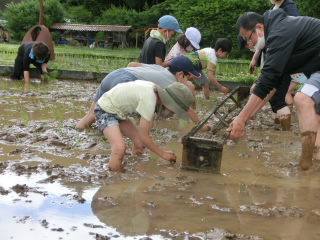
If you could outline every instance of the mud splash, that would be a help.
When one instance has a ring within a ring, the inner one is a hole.
[[[308,172],[299,171],[298,162],[300,151],[300,139],[295,115],[293,115],[292,132],[279,132],[280,126],[274,126],[270,110],[268,106],[251,121],[247,138],[236,142],[228,140],[223,152],[221,174],[209,174],[180,170],[182,149],[180,142],[181,138],[193,125],[176,119],[155,122],[151,137],[164,148],[174,149],[178,157],[178,162],[174,165],[169,164],[147,151],[140,157],[131,156],[131,143],[127,142],[128,148],[125,163],[125,173],[113,173],[108,171],[109,145],[97,131],[95,127],[81,132],[76,131],[74,127],[78,119],[82,117],[89,107],[91,99],[99,83],[90,81],[57,81],[50,83],[44,83],[33,79],[31,85],[26,86],[21,82],[12,81],[6,78],[0,78],[1,113],[0,134],[0,200],[1,216],[0,221],[1,239],[264,239],[282,239],[286,240],[315,239],[320,238],[318,227],[320,221],[319,192],[319,163],[314,163],[314,167]],[[213,107],[207,103],[213,104],[221,98],[220,94],[214,93],[211,102],[205,101],[199,91],[197,111],[203,118]],[[207,133],[202,133],[201,137],[207,137]]]

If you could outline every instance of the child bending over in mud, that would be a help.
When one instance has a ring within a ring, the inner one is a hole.
[[[187,112],[194,101],[194,97],[191,90],[185,85],[181,83],[174,83],[165,88],[162,88],[155,84],[147,81],[138,80],[131,82],[123,83],[119,84],[101,96],[97,103],[94,111],[98,128],[99,130],[111,144],[111,156],[109,162],[109,168],[113,171],[121,171],[122,167],[122,161],[124,157],[126,148],[122,133],[132,140],[134,145],[134,150],[133,154],[141,155],[145,146],[165,160],[172,162],[176,162],[176,155],[172,152],[165,151],[159,148],[152,140],[149,135],[155,113],[164,118],[170,117],[175,113],[180,118],[188,121],[188,116]],[[132,121],[128,118],[128,114],[138,112],[141,117],[138,129]]]
[[[190,59],[185,56],[179,56],[172,59],[170,66],[168,68],[164,68],[159,65],[153,64],[143,64],[135,62],[128,63],[128,67],[118,69],[108,74],[102,81],[96,92],[88,113],[77,123],[75,128],[81,130],[91,126],[96,120],[94,114],[94,110],[96,103],[103,94],[111,89],[117,85],[121,83],[133,81],[138,80],[143,80],[151,82],[163,88],[167,87],[171,84],[176,82],[180,82],[185,84],[190,87],[193,92],[195,92],[194,86],[191,82],[187,81],[187,76],[193,76],[194,78],[198,78],[201,76],[199,72],[195,71],[194,66]],[[197,125],[200,121],[194,109],[190,108],[189,113],[189,118]],[[210,126],[204,125],[202,128],[203,131],[210,131]]]
[[[211,83],[215,85],[217,89],[225,94],[227,94],[230,90],[217,81],[215,76],[216,66],[218,62],[217,58],[225,58],[231,52],[232,48],[232,44],[230,40],[223,38],[217,40],[214,48],[209,47],[201,49],[187,55],[189,56],[195,65],[195,69],[200,72],[201,76],[200,78],[194,78],[194,82],[202,86],[203,92],[206,99],[210,99],[210,88],[209,84]],[[203,73],[203,69],[207,71],[207,75]]]

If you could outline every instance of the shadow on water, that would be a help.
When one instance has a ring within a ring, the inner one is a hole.
[[[298,128],[295,114],[291,132],[279,131],[272,123],[270,110],[268,106],[250,123],[246,138],[236,142],[228,140],[223,150],[220,174],[212,174],[181,170],[182,146],[180,138],[192,128],[193,124],[176,120],[156,121],[151,134],[155,142],[165,149],[172,150],[177,154],[178,162],[172,165],[147,151],[140,157],[131,156],[131,146],[129,140],[125,165],[126,173],[112,173],[107,170],[110,147],[96,131],[96,127],[80,132],[74,129],[77,120],[82,117],[90,106],[90,101],[99,83],[90,81],[57,81],[50,83],[44,83],[34,79],[30,85],[26,86],[21,82],[0,78],[1,111],[0,136],[0,200],[1,216],[0,221],[1,239],[264,239],[298,240],[303,239],[320,239],[320,207],[318,201],[320,197],[318,163],[308,172],[300,171],[297,164],[300,151]],[[214,107],[208,105],[199,91],[198,113],[203,117]],[[213,99],[220,99],[221,95],[214,93]]]

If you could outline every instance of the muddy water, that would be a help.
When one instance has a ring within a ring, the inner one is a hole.
[[[178,157],[178,162],[174,165],[169,164],[148,151],[141,157],[130,156],[131,146],[129,140],[125,165],[125,173],[112,173],[108,171],[109,146],[97,131],[95,126],[85,131],[79,132],[74,129],[76,122],[87,110],[98,83],[90,81],[56,81],[48,84],[34,79],[28,87],[21,82],[12,81],[2,77],[0,81],[0,207],[1,211],[0,224],[0,239],[273,239],[293,240],[308,239],[320,239],[320,201],[318,162],[311,171],[301,172],[297,165],[300,149],[298,129],[295,114],[291,132],[280,131],[273,125],[268,105],[250,124],[247,138],[235,142],[228,140],[224,147],[220,174],[212,174],[181,170],[182,145],[180,143],[181,137],[192,128],[192,124],[176,120],[156,121],[152,133],[154,141],[167,149],[173,149]],[[199,91],[197,111],[203,118],[211,110]],[[213,100],[221,98],[221,94],[213,93]]]

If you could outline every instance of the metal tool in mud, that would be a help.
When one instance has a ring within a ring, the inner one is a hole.
[[[233,90],[226,96],[222,100],[205,119],[201,121],[188,133],[182,138],[183,149],[182,158],[182,169],[213,173],[220,173],[220,169],[223,149],[223,145],[227,142],[229,132],[224,131],[232,121],[234,117],[238,115],[246,103],[250,92],[250,88],[245,86],[239,86]],[[202,126],[210,120],[213,120],[213,125],[209,136],[203,137],[198,133]]]

